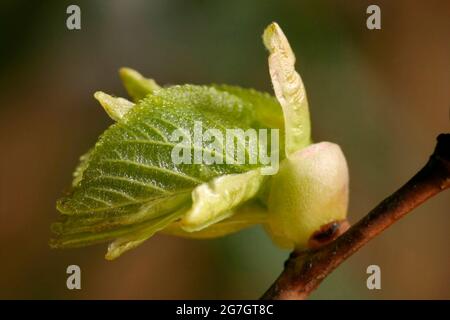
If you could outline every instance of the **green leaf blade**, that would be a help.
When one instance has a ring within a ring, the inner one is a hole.
[[[170,155],[177,142],[171,141],[174,130],[183,129],[189,133],[190,139],[194,140],[193,129],[197,122],[202,122],[203,130],[216,129],[226,135],[226,129],[231,128],[247,129],[267,127],[255,114],[254,104],[235,95],[209,87],[186,85],[157,90],[143,99],[120,117],[101,137],[93,149],[85,156],[76,172],[72,193],[58,201],[57,208],[65,216],[61,222],[55,224],[53,228],[58,237],[51,242],[53,247],[81,246],[121,238],[110,257],[115,256],[133,247],[152,234],[152,224],[158,225],[158,231],[174,221],[165,219],[184,206],[191,206],[190,192],[200,185],[224,175],[239,175],[260,168],[261,164],[233,164],[175,163]],[[233,207],[255,195],[260,185],[258,178],[254,188],[241,198],[237,197],[230,203]],[[225,218],[222,214],[232,207],[225,204],[220,206],[214,221],[206,222],[203,227]],[[200,147],[190,146],[190,152],[194,153],[198,148],[204,153],[212,152],[210,142],[203,141]],[[221,155],[224,160],[227,156],[225,145],[222,145],[223,151]],[[249,146],[243,145],[247,156],[251,151]],[[161,224],[158,219],[169,222]],[[141,227],[148,231],[140,233]],[[141,236],[133,236],[138,232]]]

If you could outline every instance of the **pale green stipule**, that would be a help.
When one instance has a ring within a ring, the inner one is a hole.
[[[282,247],[301,250],[307,247],[313,235],[326,225],[346,218],[348,203],[348,170],[345,158],[339,146],[329,142],[316,143],[311,145],[309,112],[306,94],[301,78],[295,70],[295,57],[286,38],[281,29],[275,22],[266,28],[263,37],[264,43],[269,51],[269,70],[275,94],[282,107],[285,120],[285,142],[286,158],[281,162],[279,171],[271,180],[267,200],[269,214],[265,227],[274,242]]]

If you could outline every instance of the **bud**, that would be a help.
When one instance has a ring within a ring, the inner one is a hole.
[[[269,214],[266,229],[275,243],[285,248],[305,249],[312,235],[326,225],[346,218],[348,203],[348,184],[349,178],[346,160],[339,146],[329,142],[320,142],[291,154],[281,162],[278,174],[272,177],[268,199]]]

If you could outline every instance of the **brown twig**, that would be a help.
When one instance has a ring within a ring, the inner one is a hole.
[[[363,218],[334,241],[317,249],[300,252],[293,252],[285,264],[284,270],[274,283],[268,290],[261,299],[305,299],[320,284],[322,280],[344,261],[373,238],[395,222],[431,197],[450,187],[450,134],[440,134],[437,139],[437,145],[427,164],[410,180],[398,190],[383,201]]]

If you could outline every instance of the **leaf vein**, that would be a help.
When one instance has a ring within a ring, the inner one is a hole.
[[[173,176],[174,176],[197,183],[203,183],[204,181],[189,175],[175,171],[170,170],[165,168],[155,166],[142,163],[124,159],[119,160],[117,159],[103,159],[102,162],[119,163],[129,164],[147,169],[158,171],[169,174]]]
[[[162,193],[169,193],[165,189],[155,186],[157,185],[147,183],[142,181],[136,180],[126,177],[117,176],[113,175],[100,175],[102,176],[95,177],[92,181],[96,180],[107,179],[125,182],[132,184],[136,184],[144,187],[158,191]],[[121,160],[116,160],[119,161]]]
[[[92,189],[94,190],[116,194],[133,202],[138,202],[139,200],[122,191],[109,188],[99,187],[93,187]]]

